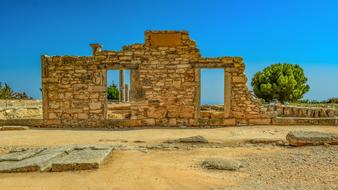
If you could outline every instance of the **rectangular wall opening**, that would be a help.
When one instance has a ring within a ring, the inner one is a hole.
[[[130,117],[130,88],[131,84],[130,77],[130,70],[108,70],[107,73],[107,119],[129,119]]]
[[[200,82],[200,117],[203,118],[223,118],[224,116],[224,69],[201,69]]]

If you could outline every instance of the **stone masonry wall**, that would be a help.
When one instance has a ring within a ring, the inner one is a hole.
[[[252,99],[246,85],[247,79],[244,73],[245,66],[241,57],[202,58],[195,42],[189,38],[189,34],[184,31],[146,31],[145,36],[145,43],[124,46],[122,51],[113,51],[101,50],[101,45],[92,43],[93,56],[84,57],[72,56],[42,56],[42,77],[44,122],[46,126],[65,127],[76,127],[80,126],[91,127],[106,127],[110,125],[137,126],[179,126],[183,125],[196,126],[216,125],[220,126],[244,124],[271,124],[271,116],[266,114],[266,109]],[[107,113],[106,86],[107,73],[109,69],[130,69],[131,76],[130,95],[130,120],[107,120]],[[200,72],[201,68],[224,68],[224,114],[215,118],[203,118],[200,114]]]
[[[276,112],[278,117],[294,117],[313,118],[323,118],[338,117],[338,110],[333,108],[310,107],[291,106],[277,104],[279,105],[272,105],[268,106],[269,111],[274,111]]]
[[[104,80],[104,70],[99,68],[93,64],[93,59],[90,57],[74,57],[66,56],[62,57],[58,56],[42,58],[43,66],[42,80],[43,94],[43,117],[46,122],[46,125],[55,126],[61,125],[90,126],[100,125],[100,122],[105,119],[105,108],[104,103],[106,99],[105,93],[106,87]]]
[[[42,117],[42,104],[41,100],[0,100],[0,120],[19,119],[28,119],[26,118],[33,119],[41,119]]]
[[[139,73],[139,82],[138,86],[141,86],[143,96],[141,101],[131,106],[132,112],[132,119],[142,120],[141,125],[186,125],[193,124],[193,119],[196,118],[196,109],[198,106],[198,97],[196,94],[198,87],[199,75],[198,71],[194,70],[189,62],[193,59],[197,59],[200,56],[194,42],[190,40],[187,33],[178,33],[174,32],[162,33],[155,33],[146,33],[145,40],[145,46],[141,49],[136,49],[132,48],[128,49],[133,54],[142,55],[146,60],[139,65],[138,71]],[[179,46],[162,46],[159,44],[167,42],[159,41],[151,41],[151,37],[161,39],[161,35],[173,35],[170,43],[177,41]]]

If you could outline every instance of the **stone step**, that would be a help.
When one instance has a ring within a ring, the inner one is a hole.
[[[108,113],[120,114],[124,114],[131,113],[131,110],[108,110]]]
[[[297,117],[277,117],[272,119],[272,124],[277,125],[334,125],[338,126],[338,117],[320,118],[315,118]]]
[[[119,104],[107,104],[107,109],[110,110],[130,110],[130,104],[128,103],[121,103]]]

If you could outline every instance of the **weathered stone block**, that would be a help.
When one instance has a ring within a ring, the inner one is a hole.
[[[151,33],[147,34],[149,35],[150,42],[150,46],[156,47],[167,46],[181,46],[182,44],[182,38],[181,33],[169,32],[167,33]]]
[[[155,125],[155,119],[149,118],[151,119],[144,119],[142,120],[142,124],[147,125]]]
[[[57,114],[55,113],[49,113],[48,115],[48,119],[57,119]]]
[[[86,90],[88,89],[88,85],[84,84],[75,84],[74,83],[73,88],[75,91]],[[67,88],[69,88],[68,86]]]
[[[86,113],[79,113],[78,115],[78,119],[88,119],[88,114]]]
[[[326,133],[311,131],[292,131],[287,134],[286,138],[289,142],[290,145],[295,146],[312,145],[316,145],[331,144],[338,145],[338,134],[330,133]]]
[[[231,118],[227,119],[223,119],[223,125],[228,126],[235,126],[236,124],[236,119],[234,118]]]
[[[59,102],[51,101],[49,103],[49,107],[52,109],[58,109],[60,107],[60,103]]]
[[[225,170],[235,171],[239,170],[243,166],[240,162],[236,160],[232,160],[221,158],[208,158],[210,159],[205,159],[201,164],[202,167],[208,169]]]
[[[48,148],[44,148],[30,149],[18,152],[11,153],[0,156],[0,173],[23,172],[46,171],[56,171],[58,172],[70,170],[77,170],[94,169],[98,168],[111,153],[113,148],[112,146],[107,146],[99,145],[94,146],[90,145],[77,145],[73,146],[68,146]]]
[[[186,112],[180,112],[179,117],[184,118],[192,118],[193,116],[193,112],[188,112],[184,111]]]
[[[147,117],[154,118],[161,118],[165,117],[165,116],[167,112],[165,109],[157,108],[159,109],[149,109],[147,113]]]
[[[246,78],[244,77],[232,77],[232,82],[235,83],[246,83]]]
[[[211,118],[210,120],[209,118],[208,125],[219,125],[217,126],[222,125],[223,125],[224,120],[222,119],[215,118]]]
[[[169,118],[169,125],[171,126],[175,126],[177,124],[176,119],[177,118]]]
[[[89,86],[88,90],[94,92],[105,92],[106,91],[106,87],[104,86]]]
[[[203,118],[211,118],[211,113],[208,111],[200,111],[200,117]]]
[[[103,105],[99,102],[92,102],[90,103],[89,104],[89,108],[93,110],[96,110],[101,108],[102,106]]]

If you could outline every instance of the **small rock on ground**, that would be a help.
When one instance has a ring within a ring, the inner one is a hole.
[[[5,154],[0,156],[0,162],[5,161],[18,161],[32,157],[41,152],[46,149],[44,148],[32,148],[34,149],[30,149],[19,151],[9,152],[11,153]]]
[[[208,143],[208,141],[205,137],[198,135],[199,136],[194,136],[182,138],[177,139],[173,140],[169,140],[165,142],[167,143]]]
[[[226,170],[235,171],[240,170],[238,169],[242,167],[242,165],[239,161],[235,160],[226,159],[220,158],[209,158],[204,160],[201,165],[205,168],[208,169]]]
[[[133,143],[145,143],[147,141],[139,140],[134,140]]]
[[[284,145],[288,142],[281,140],[283,139],[276,139],[260,138],[253,138],[255,139],[250,139],[246,142],[253,144],[267,144],[280,145]]]

